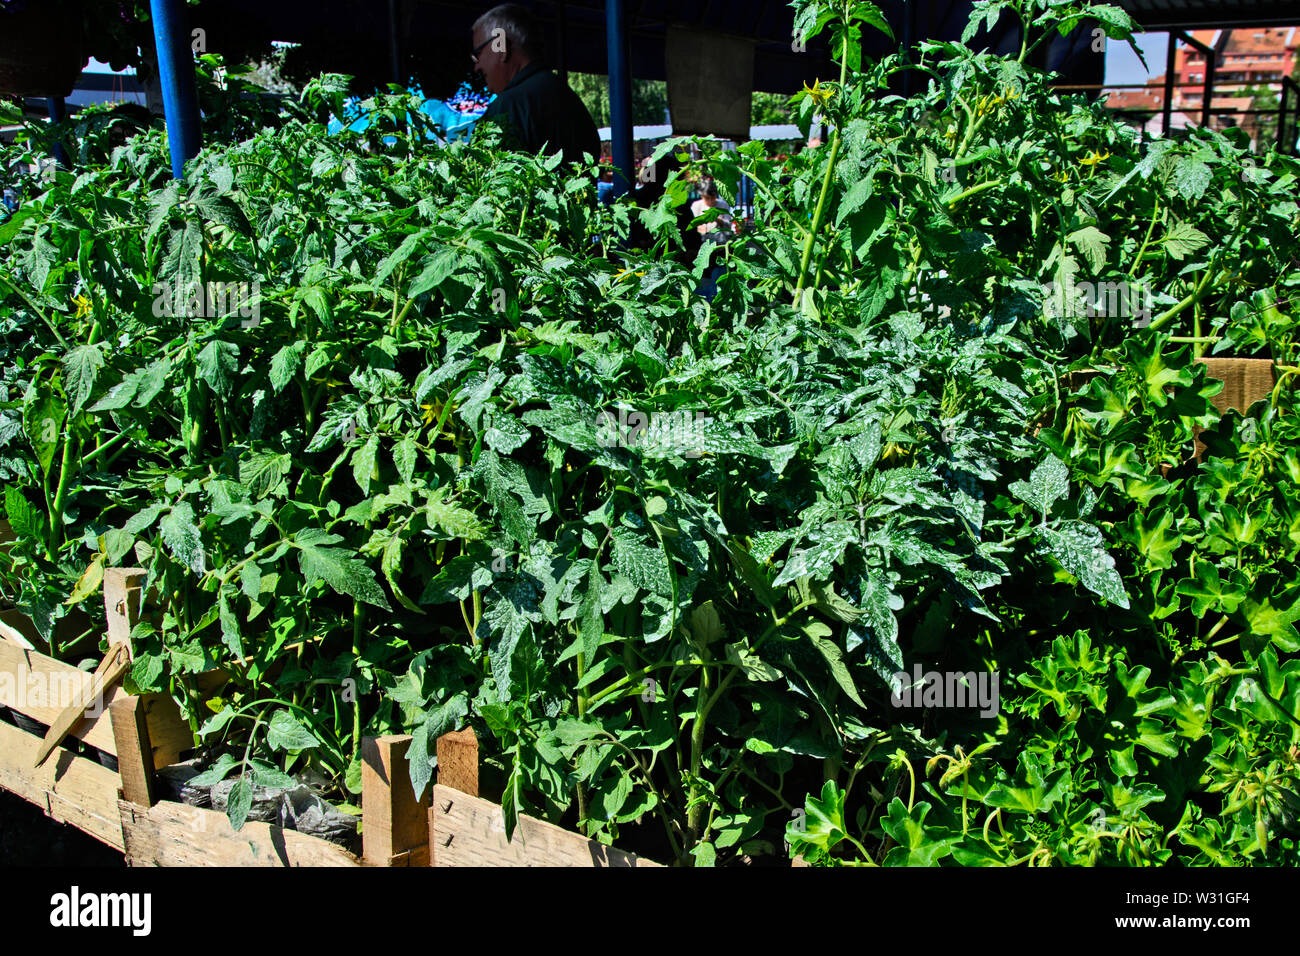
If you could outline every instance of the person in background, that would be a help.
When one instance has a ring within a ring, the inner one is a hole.
[[[505,146],[535,154],[545,147],[547,153],[562,152],[566,162],[583,162],[584,154],[596,160],[602,154],[598,131],[584,104],[574,91],[543,65],[542,37],[529,10],[517,4],[502,4],[482,15],[473,26],[471,55],[475,68],[496,98],[488,107],[481,120],[495,123],[503,129]]]
[[[730,239],[734,233],[734,225],[729,204],[720,198],[716,183],[710,178],[704,183],[701,198],[692,203],[691,210],[693,217],[698,218],[713,209],[719,210],[719,216],[714,220],[700,224],[697,229],[700,235],[714,242],[724,242]]]

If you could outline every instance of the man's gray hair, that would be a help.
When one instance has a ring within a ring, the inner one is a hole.
[[[544,53],[544,44],[542,35],[530,10],[518,3],[507,3],[496,6],[479,17],[473,25],[474,30],[482,29],[487,38],[491,39],[495,30],[500,29],[505,37],[514,44],[519,51],[530,60],[541,60]]]

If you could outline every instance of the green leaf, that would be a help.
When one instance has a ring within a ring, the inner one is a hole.
[[[1089,590],[1122,608],[1131,606],[1123,581],[1116,570],[1114,558],[1107,552],[1101,531],[1084,521],[1063,521],[1057,528],[1043,527],[1038,532],[1044,550],[1058,561],[1064,569],[1074,575]]]
[[[1165,236],[1163,240],[1165,250],[1174,260],[1181,261],[1210,243],[1208,236],[1188,223],[1180,222],[1174,225]]]
[[[307,343],[303,340],[283,346],[272,358],[269,377],[273,392],[277,394],[285,388],[292,380],[297,371],[302,367],[304,355]]]
[[[1054,502],[1068,494],[1069,486],[1069,471],[1064,462],[1054,456],[1049,456],[1034,469],[1028,482],[1018,481],[1011,484],[1008,489],[1040,514],[1044,523]]]
[[[292,465],[292,457],[287,454],[263,453],[253,453],[241,458],[239,465],[239,479],[252,498],[258,499],[274,492],[290,472]]]
[[[238,620],[231,606],[230,599],[226,590],[222,589],[219,598],[219,618],[223,641],[226,646],[237,661],[243,659],[244,653]]]
[[[1196,578],[1180,580],[1175,589],[1177,594],[1192,598],[1191,611],[1198,619],[1203,618],[1206,612],[1212,609],[1224,613],[1232,613],[1246,597],[1246,591],[1240,584],[1222,581],[1217,566],[1208,560],[1200,560],[1196,566]]]
[[[336,592],[387,610],[391,609],[373,571],[351,551],[329,546],[342,540],[339,536],[328,534],[318,529],[306,529],[296,535],[293,543],[299,550],[299,568],[307,582],[324,581]]]
[[[438,289],[455,271],[460,263],[460,250],[451,246],[444,246],[434,253],[421,273],[412,283],[407,293],[408,298],[415,298],[425,293]]]
[[[866,705],[859,693],[844,661],[841,649],[832,641],[826,638],[832,631],[825,625],[816,621],[805,624],[803,628],[805,634],[825,659],[835,681],[854,702],[865,709]]]
[[[240,830],[246,821],[252,805],[252,789],[249,777],[241,775],[228,794],[227,815],[232,829],[236,831]]]
[[[80,603],[98,591],[103,578],[105,555],[97,554],[84,571],[77,582],[71,594],[64,603],[69,606]]]
[[[919,802],[909,811],[900,797],[894,797],[889,806],[887,813],[881,820],[881,827],[898,845],[889,852],[884,861],[885,866],[936,866],[939,860],[949,855],[953,845],[959,842],[959,838],[949,837],[939,837],[925,830],[925,819],[932,808],[928,802]]]
[[[71,402],[70,410],[74,415],[81,410],[92,391],[99,371],[104,365],[104,357],[102,351],[97,345],[78,345],[69,351],[63,360],[64,380],[64,388]]]
[[[200,352],[197,358],[199,375],[217,395],[225,398],[229,397],[237,374],[239,349],[235,344],[215,340],[208,343]]]
[[[6,516],[15,535],[22,539],[44,538],[43,523],[39,521],[34,511],[17,485],[6,485],[4,495]]]
[[[407,433],[394,448],[394,463],[402,483],[408,483],[412,481],[416,465],[418,461],[418,452],[415,434]]]
[[[366,440],[354,453],[352,457],[352,473],[356,483],[363,495],[368,496],[370,492],[371,483],[375,476],[379,441],[379,436],[372,433]]]
[[[254,562],[249,561],[241,568],[239,577],[241,590],[249,600],[255,604],[260,603],[260,599],[262,583],[262,576],[259,566]]]
[[[612,533],[614,562],[619,573],[640,588],[652,593],[666,596],[672,593],[668,557],[662,550],[649,547],[637,541],[634,535],[626,529],[618,528]]]
[[[195,787],[209,787],[225,779],[231,770],[240,765],[240,761],[228,752],[219,755],[211,767],[189,779],[186,784]],[[221,713],[233,715],[233,710],[228,708]],[[206,725],[201,734],[208,730]],[[213,719],[222,716],[218,713]]]
[[[1288,653],[1300,652],[1300,635],[1293,623],[1300,618],[1300,599],[1293,600],[1286,609],[1274,604],[1277,596],[1270,594],[1250,595],[1240,607],[1252,634],[1268,638],[1282,650]]]
[[[159,528],[163,543],[170,554],[179,562],[198,575],[206,573],[206,559],[199,530],[195,523],[194,511],[189,502],[183,500],[175,504],[167,515],[161,519]]]
[[[282,708],[275,711],[269,722],[267,730],[267,742],[274,750],[299,751],[320,746],[320,741],[287,710]]]
[[[425,506],[425,516],[430,527],[435,528],[451,538],[467,541],[482,539],[488,531],[476,514],[457,505],[445,502],[447,488],[437,488],[430,496]]]
[[[42,389],[39,399],[24,409],[24,430],[35,453],[43,475],[48,478],[56,451],[59,446],[67,409],[65,403],[50,389]]]
[[[282,789],[290,789],[297,786],[297,782],[293,777],[273,766],[256,758],[251,758],[248,763],[252,771],[252,781],[255,786]]]
[[[1099,272],[1104,268],[1107,256],[1107,245],[1111,238],[1094,226],[1088,226],[1069,234],[1069,240],[1087,260],[1090,268],[1095,272]]]

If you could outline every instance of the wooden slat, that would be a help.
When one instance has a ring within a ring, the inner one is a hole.
[[[1207,376],[1224,382],[1224,388],[1210,400],[1221,414],[1226,414],[1229,409],[1234,409],[1244,415],[1253,403],[1268,397],[1275,384],[1273,361],[1266,359],[1198,358],[1206,367]],[[1200,440],[1201,427],[1194,426],[1196,460],[1204,459],[1206,447]]]
[[[442,735],[436,742],[438,782],[470,795],[479,796],[479,748],[474,730],[470,726],[460,730]]]
[[[159,769],[179,762],[181,753],[194,748],[193,732],[174,701],[166,694],[150,694],[142,696],[149,741],[153,757],[153,768]]]
[[[115,702],[110,708],[110,715],[117,745],[119,773],[123,798],[145,808],[154,804],[154,770],[144,704],[139,697],[132,696]]]
[[[656,867],[660,865],[620,850],[603,845],[544,821],[521,815],[511,841],[506,841],[503,810],[500,806],[484,799],[466,794],[438,783],[433,794],[434,843],[437,866],[529,867],[534,866],[570,867]]]
[[[91,674],[32,650],[24,650],[6,641],[0,641],[0,704],[14,709],[43,724],[50,725],[72,698],[89,699],[89,689],[94,682]],[[107,708],[115,701],[128,695],[119,683],[109,689],[102,700],[103,710],[78,722],[71,730],[72,735],[110,754],[117,752]]]
[[[85,693],[92,680],[91,674],[34,651],[26,651],[5,641],[0,641],[0,705],[13,708],[39,722],[50,725],[62,708],[32,700],[27,691],[27,675],[37,674],[42,692],[47,688],[62,694]],[[151,694],[143,697],[155,768],[161,768],[178,762],[180,753],[193,747],[192,732],[173,701],[165,695]],[[104,695],[104,712],[81,721],[70,732],[74,736],[111,755],[117,755],[116,744],[108,711],[113,703],[129,696],[119,683]]]
[[[40,765],[65,739],[73,728],[84,721],[88,715],[99,712],[108,689],[116,685],[131,666],[125,645],[111,646],[92,674],[92,680],[89,692],[75,697],[63,706],[51,723],[36,756],[35,765]]]
[[[71,824],[118,850],[123,848],[122,831],[117,807],[119,776],[107,768],[60,748],[39,769],[32,766],[41,742],[39,738],[7,724],[0,723],[0,786],[40,807],[55,820]]]
[[[145,808],[126,800],[117,803],[128,864],[134,866],[269,867],[309,866],[314,867],[349,867],[361,865],[360,861],[341,847],[321,839],[261,822],[247,822],[238,832],[233,831],[224,813],[167,801]]]
[[[148,573],[140,569],[108,568],[104,570],[103,585],[104,602],[106,611],[108,646],[125,645],[131,650],[130,657],[134,661],[134,651],[130,639],[130,633],[140,619],[142,591]]]
[[[378,738],[362,738],[362,830],[364,859],[373,865],[422,867],[429,866],[429,794],[427,790],[420,800],[416,800],[410,778],[407,754],[411,736],[387,736]]]

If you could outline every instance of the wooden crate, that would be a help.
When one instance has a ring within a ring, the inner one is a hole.
[[[190,731],[172,700],[160,694],[134,698],[116,684],[94,701],[92,675],[0,635],[0,704],[42,725],[51,725],[66,704],[79,699],[92,704],[88,712],[71,730],[68,739],[38,767],[34,764],[44,736],[0,722],[0,786],[42,808],[53,819],[71,824],[121,851],[124,845],[117,802],[123,773],[142,772],[147,761],[149,772],[175,762],[181,751],[191,745]],[[110,623],[115,613],[127,614],[129,592],[138,590],[138,577],[114,568],[105,575],[105,599],[110,608]],[[119,761],[117,772],[78,752],[78,740]],[[136,726],[144,727],[149,745],[140,748]],[[119,622],[129,634],[129,620]]]
[[[431,864],[435,866],[538,867],[657,867],[661,865],[526,815],[520,815],[513,836],[507,841],[502,807],[478,795],[478,742],[471,728],[442,736],[437,742],[438,774],[428,815]]]
[[[223,813],[157,799],[156,771],[174,763],[192,744],[191,730],[173,701],[162,695],[130,696],[118,683],[72,729],[68,738],[38,769],[33,765],[43,737],[0,722],[0,785],[42,808],[53,819],[72,824],[123,853],[133,866],[360,866],[403,867],[452,866],[659,866],[651,862],[523,814],[511,840],[506,840],[502,808],[478,794],[478,741],[470,729],[442,736],[437,743],[439,769],[436,783],[419,801],[414,796],[406,757],[410,736],[367,738],[362,742],[362,858],[326,840],[263,823],[248,822],[236,833]],[[27,692],[32,687],[59,687],[63,698],[88,692],[93,676],[0,635],[0,703],[44,725],[52,724],[66,702]],[[110,642],[127,639],[139,612],[143,571],[108,568],[104,583]],[[115,771],[76,751],[79,740],[117,759]]]

